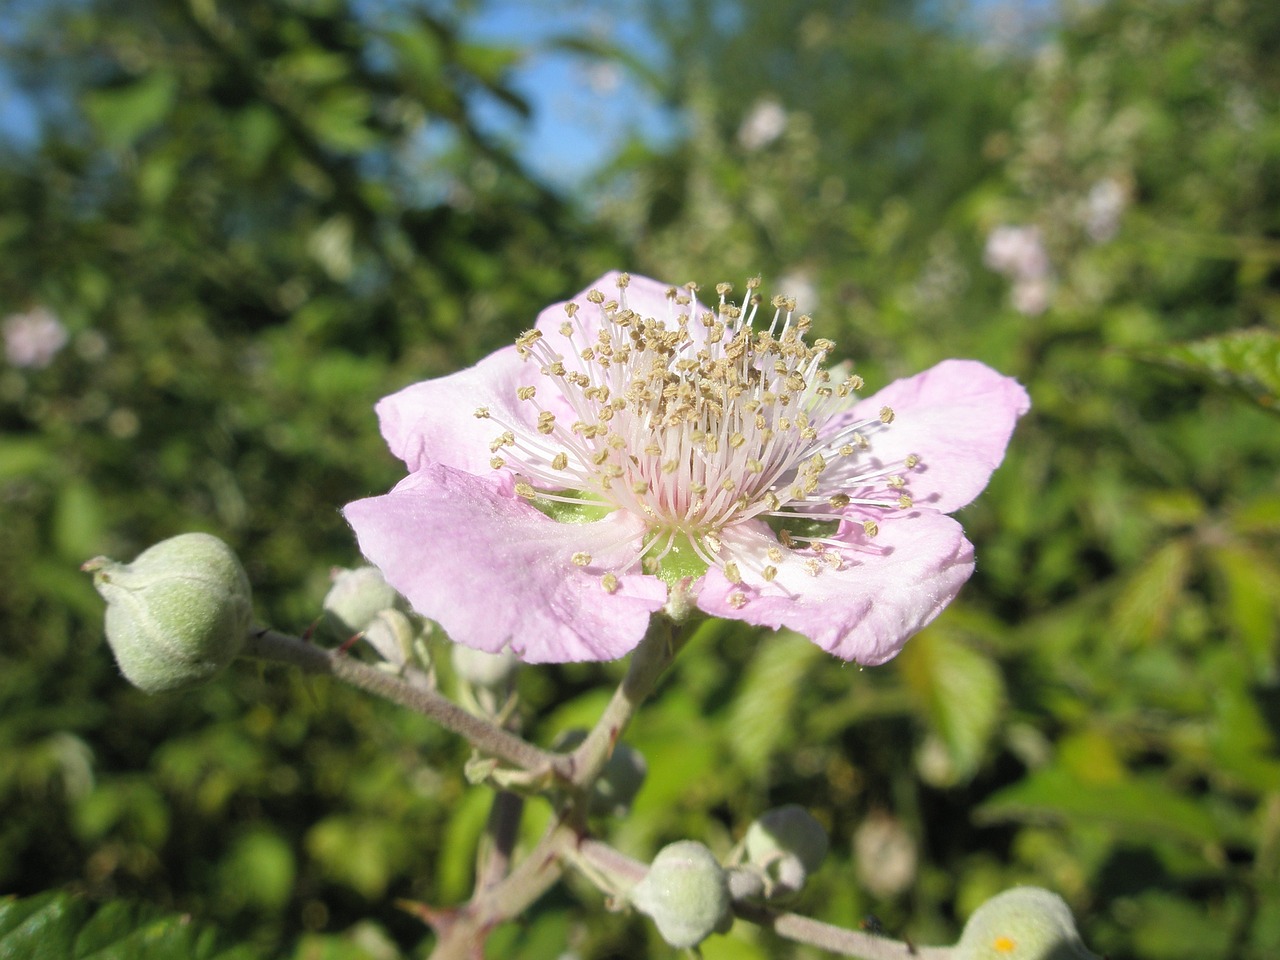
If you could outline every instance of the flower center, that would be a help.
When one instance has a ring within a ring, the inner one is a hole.
[[[556,335],[531,329],[515,341],[525,361],[537,363],[544,384],[521,386],[516,393],[533,411],[524,424],[501,424],[503,431],[491,444],[494,468],[515,471],[517,493],[560,512],[563,505],[624,510],[643,519],[648,533],[640,551],[653,573],[669,555],[692,552],[704,563],[735,573],[720,557],[720,534],[726,527],[753,519],[805,521],[802,533],[779,528],[781,547],[790,548],[799,540],[821,550],[822,544],[843,545],[815,526],[853,519],[844,512],[850,507],[909,508],[902,472],[916,466],[915,456],[891,468],[860,469],[857,455],[869,446],[868,436],[894,420],[888,406],[871,418],[833,424],[832,419],[848,409],[863,380],[853,375],[836,382],[822,365],[835,344],[822,338],[806,345],[811,318],[795,314],[795,300],[773,297],[774,316],[766,329],[757,329],[760,278],[751,278],[742,308],[728,300],[732,285],[719,283],[717,309],[696,311],[693,285],[668,289],[666,317],[644,317],[627,307],[627,275],[620,276],[616,300],[592,290],[586,298],[599,308],[600,323],[584,323],[578,304],[570,302]],[[867,535],[875,536],[875,521],[860,520]],[[476,416],[492,418],[483,407]]]

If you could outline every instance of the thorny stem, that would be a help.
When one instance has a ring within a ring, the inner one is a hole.
[[[642,702],[650,693],[688,635],[677,640],[670,619],[657,616],[631,658],[628,671],[605,710],[580,747],[567,757],[561,755],[555,768],[579,793],[561,811],[556,822],[538,844],[507,876],[488,883],[485,878],[497,873],[492,854],[484,860],[471,901],[437,924],[438,940],[430,960],[472,960],[483,955],[483,942],[492,928],[519,915],[560,879],[580,843],[591,843],[580,832],[582,794],[601,773],[618,740]],[[503,800],[499,794],[491,815],[491,827],[500,813],[498,804]]]
[[[490,886],[477,889],[471,900],[464,906],[441,920],[436,926],[437,941],[429,960],[476,960],[483,957],[483,944],[489,932],[498,925],[515,918],[536,901],[560,879],[566,869],[563,853],[577,843],[577,832],[558,819],[530,853],[505,878]]]
[[[517,794],[500,789],[494,796],[485,833],[477,860],[475,887],[477,892],[494,885],[505,877],[510,867],[524,805],[524,799]]]
[[[252,629],[248,635],[241,655],[256,659],[291,665],[309,673],[326,674],[424,715],[467,740],[479,751],[529,771],[549,770],[556,766],[559,757],[534,745],[488,721],[470,714],[439,693],[417,687],[395,676],[337,652],[324,649],[292,636],[265,629]]]

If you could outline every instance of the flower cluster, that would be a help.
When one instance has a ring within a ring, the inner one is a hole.
[[[808,337],[811,321],[782,296],[765,312],[755,278],[739,306],[721,283],[714,308],[700,306],[695,290],[613,272],[573,300],[544,310],[533,329],[468,370],[408,387],[378,403],[383,436],[411,473],[389,493],[349,504],[344,510],[364,553],[419,612],[439,622],[456,642],[493,652],[507,648],[531,662],[614,659],[635,648],[655,611],[692,610],[801,633],[837,656],[869,664],[884,662],[950,601],[973,570],[973,549],[948,513],[965,505],[985,486],[1029,400],[1021,386],[974,361],[948,361],[860,400],[861,377],[835,375],[825,367],[834,343]]]

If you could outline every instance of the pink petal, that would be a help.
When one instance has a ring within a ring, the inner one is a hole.
[[[626,307],[643,317],[673,322],[678,313],[687,313],[694,320],[705,309],[695,300],[686,306],[675,305],[666,294],[675,285],[632,274],[625,292]],[[620,271],[610,271],[600,277],[571,299],[579,308],[576,319],[585,331],[588,340],[593,342],[601,326],[603,315],[602,305],[593,304],[587,298],[588,293],[596,289],[608,300],[620,300],[620,292],[617,286]],[[536,326],[558,350],[564,349],[559,329],[567,318],[562,301],[545,309],[538,316]],[[689,329],[696,343],[700,343],[705,336],[705,328],[691,321]]]
[[[517,402],[516,391],[519,386],[544,382],[535,363],[526,363],[517,353],[514,345],[498,350],[471,367],[453,374],[413,384],[379,401],[375,407],[383,434],[392,453],[404,461],[411,472],[421,469],[429,462],[442,463],[475,474],[490,475],[491,441],[504,431],[495,420],[475,418],[477,407],[489,407],[494,416],[513,424],[528,424],[529,405]]]
[[[528,663],[616,659],[638,645],[651,617],[666,601],[667,587],[659,578],[624,571],[635,567],[636,547],[644,529],[640,521],[618,511],[595,523],[567,524],[555,522],[512,494],[509,478],[479,478],[447,466],[428,463],[386,495],[349,503],[343,513],[355,531],[362,551],[418,612],[437,621],[454,641],[496,654],[507,646]],[[613,572],[618,580],[612,594],[602,584],[602,575]],[[587,566],[574,565],[572,558],[578,552],[591,555]]]
[[[920,374],[894,382],[827,424],[824,433],[850,422],[876,416],[883,406],[892,407],[896,417],[891,425],[872,434],[869,455],[889,465],[913,454],[920,456],[920,464],[908,474],[909,491],[916,504],[947,513],[967,505],[985,488],[994,469],[1001,463],[1016,420],[1030,408],[1030,399],[1021,384],[973,360],[947,360]]]
[[[884,522],[875,540],[860,538],[851,549],[845,551],[843,568],[824,566],[814,575],[795,557],[778,564],[777,578],[768,583],[759,575],[765,550],[777,542],[765,526],[743,524],[722,531],[723,555],[736,561],[745,582],[731,585],[720,570],[713,568],[704,576],[697,603],[704,612],[757,625],[795,630],[835,656],[869,665],[879,665],[895,656],[910,637],[934,619],[959,591],[974,569],[973,550],[955,519],[923,510]],[[736,607],[732,600],[746,600]]]

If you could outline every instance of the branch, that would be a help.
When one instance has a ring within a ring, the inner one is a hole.
[[[653,617],[643,639],[632,655],[627,674],[599,719],[586,738],[572,753],[567,768],[568,778],[577,788],[587,788],[598,778],[619,739],[631,721],[640,705],[652,692],[658,680],[688,637],[687,632],[677,638],[672,620],[661,614]]]
[[[325,674],[422,714],[466,739],[479,751],[530,772],[545,772],[555,769],[562,762],[557,755],[543,750],[488,721],[470,714],[439,693],[416,687],[397,677],[337,652],[321,648],[294,637],[271,630],[255,629],[250,631],[241,655],[264,661],[287,664],[309,673]]]
[[[769,929],[785,939],[819,948],[834,954],[868,960],[951,960],[953,949],[942,947],[918,947],[910,943],[839,927],[793,913],[777,911],[754,903],[736,901],[731,905],[735,916]],[[628,889],[643,879],[648,870],[647,865],[624,854],[600,841],[588,838],[578,844],[575,857],[587,870],[588,876],[599,874],[608,877],[615,889]]]

